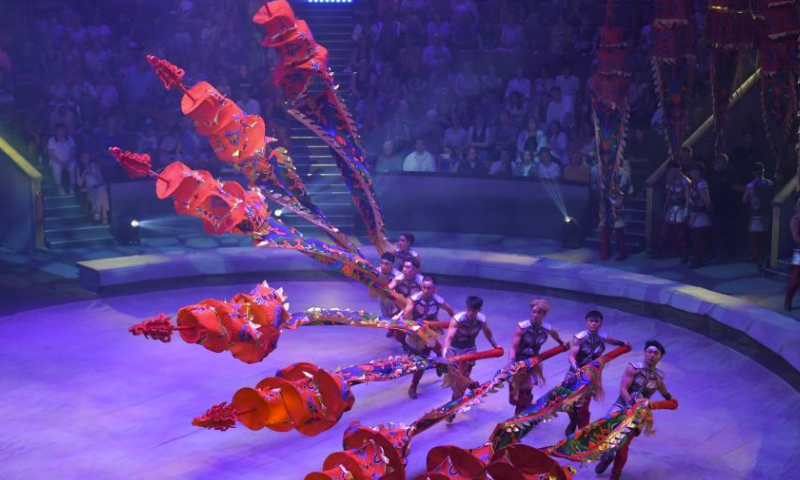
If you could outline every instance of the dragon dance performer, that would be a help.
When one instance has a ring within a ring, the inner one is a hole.
[[[378,277],[382,284],[387,285],[391,284],[393,279],[401,274],[398,270],[394,268],[395,255],[389,252],[385,252],[381,257],[379,265],[379,270]],[[379,300],[381,315],[389,318],[393,317],[400,312],[400,308],[392,301],[382,296]],[[395,335],[392,330],[387,330],[386,337],[391,338]]]
[[[790,230],[794,244],[793,253],[791,263],[791,275],[787,286],[787,290],[785,296],[784,307],[786,311],[792,311],[792,300],[800,284],[800,198],[799,196],[795,206],[795,212],[790,221]]]
[[[533,299],[530,304],[530,319],[522,321],[517,324],[509,353],[509,363],[514,363],[538,356],[542,346],[550,336],[561,345],[565,344],[552,325],[543,321],[550,309],[549,302],[545,299]],[[538,385],[540,380],[544,383],[543,369],[538,363],[532,371],[521,370],[509,384],[509,403],[516,406],[515,415],[531,405],[533,398],[532,390],[534,385]]]
[[[688,243],[687,230],[688,208],[690,197],[691,181],[684,175],[678,162],[673,161],[668,164],[668,169],[665,177],[666,191],[664,214],[658,241],[654,256],[659,259],[669,243],[675,243],[682,263],[688,261]]]
[[[439,310],[445,310],[451,317],[455,316],[455,310],[436,293],[437,289],[435,279],[430,276],[425,276],[422,281],[421,291],[410,296],[404,312],[405,317],[414,321],[438,321]],[[437,342],[433,347],[429,346],[423,338],[416,334],[406,334],[404,342],[411,354],[426,357],[433,351],[442,356],[441,345]],[[408,392],[409,398],[417,399],[417,388],[425,370],[419,370],[412,375],[412,382]],[[404,266],[412,262],[407,261]]]
[[[408,232],[400,233],[397,244],[397,249],[395,253],[397,268],[401,268],[405,261],[412,259],[416,259],[417,263],[421,265],[421,259],[419,253],[411,248],[415,242],[415,238],[413,234]]]
[[[412,257],[401,263],[402,273],[396,275],[387,288],[406,298],[410,298],[413,295],[421,291],[423,277],[419,273],[420,263],[418,258]],[[394,331],[394,338],[403,346],[403,350],[408,352],[405,340],[406,333],[401,331]]]
[[[605,344],[619,346],[629,345],[628,343],[609,337],[601,328],[603,321],[603,316],[601,312],[593,310],[585,315],[586,329],[574,335],[572,339],[569,354],[570,369],[567,375],[574,375],[578,369],[599,358],[605,350]],[[591,398],[587,398],[576,403],[568,413],[570,422],[565,431],[566,436],[572,435],[576,429],[581,429],[590,423],[590,412],[589,407]],[[598,388],[601,388],[602,383],[598,381]]]
[[[645,343],[644,356],[644,362],[630,362],[622,377],[620,388],[620,395],[609,411],[609,415],[626,409],[640,402],[647,402],[657,390],[667,400],[676,400],[668,390],[664,379],[665,373],[656,367],[665,353],[665,349],[661,343],[655,340],[650,340]],[[627,442],[614,453],[610,452],[605,454],[598,463],[595,469],[596,473],[602,474],[613,461],[613,466],[610,480],[619,480],[628,457],[628,450],[634,437],[641,433],[637,431],[631,436]]]
[[[483,298],[471,295],[466,298],[466,310],[456,314],[451,320],[444,341],[443,349],[447,358],[477,352],[476,341],[478,335],[481,331],[494,349],[498,346],[488,325],[486,317],[481,311],[483,306]],[[459,371],[465,377],[470,377],[475,361],[459,362]],[[452,400],[459,399],[464,395],[466,388],[450,385],[453,391]],[[447,416],[447,423],[451,423],[456,415]]]

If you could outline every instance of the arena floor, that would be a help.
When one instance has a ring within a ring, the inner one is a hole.
[[[131,337],[127,326],[161,312],[172,314],[182,306],[210,297],[225,299],[253,287],[249,284],[160,291],[66,304],[0,317],[0,392],[0,479],[60,478],[65,479],[301,479],[306,474],[320,469],[325,456],[341,448],[342,432],[352,420],[368,425],[410,422],[449,399],[450,392],[439,387],[434,373],[425,374],[417,401],[406,396],[410,379],[352,387],[357,403],[335,428],[312,438],[293,432],[251,431],[241,427],[223,433],[192,427],[191,420],[212,405],[228,400],[239,387],[252,386],[281,367],[303,360],[331,369],[402,353],[399,346],[379,331],[346,327],[310,327],[284,333],[276,350],[260,364],[246,365],[225,354],[214,354],[177,338],[168,344]],[[681,401],[679,410],[655,412],[656,436],[636,438],[623,477],[629,479],[691,478],[695,480],[791,478],[800,468],[796,452],[800,450],[800,396],[787,384],[754,361],[703,336],[660,321],[594,305],[550,298],[552,309],[547,319],[565,338],[582,329],[584,312],[598,307],[606,316],[604,330],[633,344],[635,351],[607,365],[604,376],[607,399],[592,406],[593,418],[603,414],[615,399],[621,373],[628,361],[639,361],[644,340],[657,337],[669,350],[661,365],[671,392]],[[452,444],[467,448],[482,445],[497,422],[514,415],[504,390],[458,418],[453,425],[439,425],[413,439],[408,468],[409,480],[424,471],[426,452],[436,445]],[[533,293],[439,286],[439,294],[460,310],[467,294],[480,294],[485,300],[484,312],[499,343],[508,348],[516,321],[526,318]],[[314,306],[377,310],[377,304],[358,284],[342,282],[274,282],[273,286],[286,288],[293,312]],[[562,416],[535,429],[523,442],[535,446],[547,446],[562,437],[567,417]],[[563,354],[544,364],[549,386],[559,382],[566,370],[567,360]],[[479,362],[472,378],[485,381],[505,362],[504,358]],[[578,471],[577,479],[597,478],[591,467]],[[488,343],[479,337],[479,348],[488,348]]]

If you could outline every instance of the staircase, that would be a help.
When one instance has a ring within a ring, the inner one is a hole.
[[[290,125],[291,149],[289,153],[294,160],[299,173],[306,184],[309,195],[331,223],[347,234],[353,235],[356,223],[357,212],[329,147],[318,137],[300,123],[293,120]],[[351,44],[351,36],[354,25],[351,3],[309,3],[302,1],[292,1],[292,7],[297,17],[306,21],[316,42],[325,47],[329,53],[329,65],[334,74],[335,82],[345,89],[349,82],[349,74],[342,73],[347,65]],[[319,233],[318,229],[303,219],[288,212],[281,219],[288,225],[308,234]],[[309,92],[320,91],[320,87],[313,85]]]
[[[63,249],[92,246],[109,245],[114,243],[114,239],[110,234],[108,225],[93,225],[91,214],[87,212],[86,206],[82,205],[78,197],[73,194],[61,194],[51,180],[43,185],[44,207],[44,233],[45,245],[51,249]],[[46,171],[50,169],[42,169]],[[46,173],[46,177],[50,176]]]
[[[626,198],[625,203],[625,234],[627,255],[629,255],[641,252],[645,250],[646,199],[641,195]],[[591,247],[599,252],[601,244],[601,229],[596,226],[584,240],[587,247]],[[611,240],[612,252],[612,256],[616,256],[614,239],[612,234]],[[589,219],[594,222],[597,219]]]

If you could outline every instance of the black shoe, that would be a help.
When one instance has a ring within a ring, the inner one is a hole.
[[[595,473],[599,475],[604,473],[613,461],[614,457],[615,456],[606,454],[602,456],[600,460],[597,464],[595,468]]]
[[[576,429],[576,424],[572,423],[570,423],[565,430],[565,436],[569,437],[569,436],[573,435]]]
[[[386,334],[387,339],[388,338],[392,338],[394,334],[393,333],[391,330],[388,330]]]
[[[412,399],[417,399],[418,397],[417,391],[417,387],[416,385],[412,385],[409,389],[408,392],[408,396]]]

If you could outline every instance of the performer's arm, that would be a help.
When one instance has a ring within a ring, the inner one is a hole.
[[[700,190],[702,200],[709,214],[713,213],[713,208],[714,208],[710,198],[709,188],[705,188],[705,189]]]
[[[658,389],[664,399],[669,400],[674,400],[678,401],[673,396],[668,390],[666,385],[663,379],[659,380],[659,385]]]
[[[518,326],[516,326],[513,339],[512,344],[509,350],[509,362],[514,362],[516,352],[522,337],[522,329]]]
[[[560,338],[560,337],[556,330],[552,329],[550,331],[550,336],[561,346],[569,346],[564,344],[566,343]]]
[[[451,317],[451,318],[455,316],[455,310],[447,303],[445,302],[441,304],[441,308],[447,312]]]
[[[496,342],[493,337],[493,335],[487,323],[482,324],[482,329],[483,333],[492,346],[493,348],[497,348],[498,346]],[[453,324],[451,320],[451,329]]]
[[[750,194],[751,190],[750,185],[749,183],[745,188],[742,199],[742,203],[747,204],[749,199]]]
[[[796,214],[791,218],[790,225],[790,229],[794,242],[800,244],[800,214]]]
[[[580,343],[577,338],[573,337],[571,343],[569,354],[569,365],[573,368],[577,370],[577,355],[580,349]]]
[[[620,389],[620,393],[623,398],[628,405],[632,404],[632,399],[628,390],[632,384],[636,374],[636,370],[633,366],[629,364],[624,372],[621,380]]]
[[[397,281],[394,277],[389,283],[387,287],[390,290],[394,291],[396,289],[397,283]]]
[[[603,340],[607,343],[616,346],[630,346],[630,342],[624,342],[620,340],[615,339],[611,337],[605,337]]]
[[[442,350],[445,355],[447,352],[454,337],[457,329],[457,323],[455,319],[451,319],[445,336],[444,343]]]
[[[405,308],[404,309],[404,317],[409,320],[413,318],[414,302],[413,302],[409,300],[406,304]]]
[[[691,187],[692,183],[691,180],[685,178],[684,197],[684,208],[688,208],[690,203]],[[688,220],[688,216],[687,214],[687,218]]]

